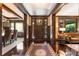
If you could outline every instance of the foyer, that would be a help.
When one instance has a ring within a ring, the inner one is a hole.
[[[0,3],[0,56],[79,56],[79,3]]]

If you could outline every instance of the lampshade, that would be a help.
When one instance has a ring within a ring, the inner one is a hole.
[[[58,30],[62,31],[65,31],[65,28],[61,28]]]

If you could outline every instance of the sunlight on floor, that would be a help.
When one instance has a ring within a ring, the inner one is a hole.
[[[17,45],[17,50],[23,50],[23,42]]]

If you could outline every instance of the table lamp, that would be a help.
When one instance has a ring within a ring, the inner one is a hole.
[[[65,33],[63,32],[67,29],[63,28],[58,29],[63,33]]]

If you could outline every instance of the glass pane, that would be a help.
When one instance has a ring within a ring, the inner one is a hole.
[[[16,30],[19,32],[23,32],[23,23],[16,23]]]
[[[14,22],[12,22],[11,25],[11,30],[14,30]]]
[[[76,30],[76,23],[75,19],[66,19],[66,32],[75,32]]]

